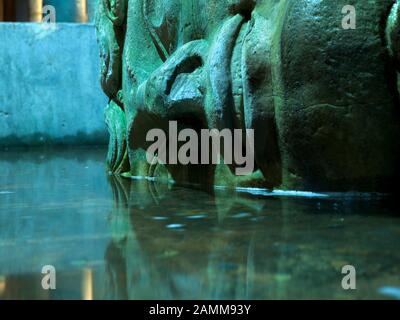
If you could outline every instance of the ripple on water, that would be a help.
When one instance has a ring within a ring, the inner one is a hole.
[[[187,216],[186,219],[194,220],[198,220],[203,219],[207,217],[207,215],[194,215],[190,216]]]
[[[232,218],[238,219],[251,217],[252,215],[250,213],[242,212],[240,213],[238,213],[232,216]]]
[[[156,216],[155,215],[152,219],[156,221],[163,221],[168,220],[168,217]]]
[[[0,191],[0,195],[5,195],[12,194],[15,192],[7,191]]]
[[[180,229],[184,228],[184,225],[182,224],[168,224],[166,227],[169,229]]]
[[[397,300],[400,300],[400,287],[393,287],[385,286],[387,287],[383,287],[379,288],[378,292],[382,295],[384,295],[393,298]]]

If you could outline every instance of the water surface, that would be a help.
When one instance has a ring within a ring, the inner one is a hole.
[[[217,190],[215,195],[182,187],[147,181],[135,181],[108,177],[104,169],[105,149],[72,149],[60,151],[5,151],[0,153],[0,299],[294,299],[336,299],[399,298],[400,278],[400,222],[397,210],[378,197],[369,199],[337,198],[268,196],[223,190]],[[357,290],[345,291],[342,287],[342,267],[353,264],[357,272]],[[45,264],[56,267],[56,290],[47,291],[42,288],[42,268]]]

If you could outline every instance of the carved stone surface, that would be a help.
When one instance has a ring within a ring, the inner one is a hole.
[[[105,112],[110,135],[109,170],[115,173],[128,172],[132,175],[164,177],[180,182],[199,183],[203,185],[259,186],[273,188],[332,191],[389,191],[398,177],[399,145],[399,98],[397,86],[399,52],[399,6],[391,0],[352,1],[357,13],[357,29],[345,30],[342,26],[343,15],[342,9],[349,1],[268,0],[103,0],[99,3],[96,21],[102,61],[101,85],[111,101]],[[254,129],[256,171],[248,177],[235,177],[231,167],[224,166],[164,166],[148,164],[145,156],[147,131],[153,128],[167,128],[167,121],[176,120],[181,128]]]

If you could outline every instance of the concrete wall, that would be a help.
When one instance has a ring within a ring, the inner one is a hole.
[[[94,26],[89,24],[69,24],[57,23],[55,29],[45,29],[43,24],[21,23],[0,23],[0,147],[10,146],[46,144],[105,144],[108,140],[105,126],[103,113],[107,100],[99,85],[99,59]]]

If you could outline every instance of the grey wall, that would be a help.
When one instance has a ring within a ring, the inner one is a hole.
[[[105,144],[108,140],[102,114],[107,102],[101,90],[99,83],[99,59],[94,26],[89,24],[69,24],[57,23],[55,29],[44,29],[42,24],[18,23],[0,23],[0,147],[7,146],[47,144]]]

